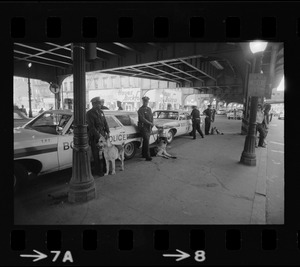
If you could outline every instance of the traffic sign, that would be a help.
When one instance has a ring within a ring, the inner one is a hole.
[[[264,97],[265,91],[266,82],[267,78],[264,74],[256,73],[251,73],[249,74],[248,91],[248,95],[251,96]]]
[[[50,91],[55,94],[59,93],[60,90],[58,85],[57,84],[51,83],[49,87]]]

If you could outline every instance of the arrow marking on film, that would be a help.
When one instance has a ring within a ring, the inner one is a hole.
[[[191,256],[189,254],[177,249],[175,250],[181,254],[163,254],[164,257],[179,257],[175,260],[178,261],[179,261],[187,258]]]
[[[41,260],[48,257],[47,256],[47,255],[40,252],[36,250],[32,250],[36,253],[38,254],[31,255],[29,254],[30,255],[25,254],[21,254],[20,257],[30,257],[37,258],[33,260],[33,262]]]

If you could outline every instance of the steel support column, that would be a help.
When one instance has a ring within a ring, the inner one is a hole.
[[[86,118],[86,99],[85,76],[85,50],[84,43],[73,43],[73,56],[74,88],[74,138],[72,176],[70,183],[68,198],[69,202],[83,202],[96,198],[96,193],[94,179],[91,173],[90,160],[88,150],[88,140]]]
[[[248,132],[245,141],[244,145],[244,149],[241,156],[240,162],[246,165],[252,166],[256,166],[256,156],[255,152],[256,136],[256,116],[257,114],[258,96],[251,96],[250,112],[249,125]],[[263,52],[260,52],[255,54],[255,62],[254,73],[260,73],[261,71],[261,64],[262,60]]]

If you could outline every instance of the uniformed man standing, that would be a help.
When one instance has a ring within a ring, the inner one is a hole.
[[[105,170],[103,169],[105,168],[104,159],[100,160],[99,155],[99,150],[97,146],[98,140],[99,142],[100,134],[103,136],[108,137],[110,133],[109,129],[105,116],[102,110],[101,111],[101,106],[100,97],[94,97],[91,101],[93,107],[87,112],[86,117],[87,122],[88,126],[88,130],[89,144],[90,144],[94,160],[95,172],[96,176],[97,175],[103,176]]]
[[[193,108],[192,113],[191,111],[191,116],[193,129],[192,131],[193,139],[196,139],[196,130],[197,130],[199,134],[200,134],[203,139],[204,137],[203,133],[200,127],[201,120],[200,117],[200,112],[197,108],[196,106],[191,107]]]
[[[138,126],[140,130],[143,139],[142,152],[142,157],[146,159],[146,161],[151,161],[152,159],[150,156],[149,146],[149,142],[151,130],[154,125],[153,122],[153,115],[151,110],[152,109],[148,107],[149,100],[150,99],[146,96],[142,98],[143,102],[143,105],[139,108],[138,113]]]
[[[210,128],[211,126],[211,122],[215,121],[214,120],[214,115],[215,115],[213,110],[211,109],[211,105],[208,105],[208,108],[203,111],[203,114],[206,115],[205,120],[205,135],[209,135]]]
[[[104,99],[101,99],[100,101],[101,107],[99,107],[103,110],[109,110],[109,108],[105,106],[104,105],[104,101],[105,103]]]

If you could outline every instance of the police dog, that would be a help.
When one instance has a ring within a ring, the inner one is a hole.
[[[167,138],[165,137],[158,137],[157,142],[157,146],[152,150],[154,151],[150,151],[153,156],[159,156],[167,159],[172,158],[178,158],[176,157],[171,155],[166,151],[167,145]]]
[[[112,162],[112,175],[116,174],[115,169],[115,161],[116,159],[120,159],[121,163],[121,169],[123,172],[124,168],[124,143],[121,145],[113,145],[110,141],[108,137],[107,139],[103,136],[101,136],[98,143],[99,150],[100,156],[101,158],[101,153],[103,152],[105,158],[106,164],[106,173],[103,175],[108,175],[109,173],[110,166],[109,162]]]
[[[219,134],[223,135],[225,133],[223,133],[216,128],[217,127],[212,127],[211,132],[212,136],[214,134],[218,134],[219,136]]]

